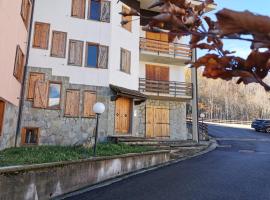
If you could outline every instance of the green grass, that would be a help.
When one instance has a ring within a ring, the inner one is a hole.
[[[62,161],[69,161],[90,158],[93,154],[93,149],[88,149],[81,146],[72,147],[52,146],[38,146],[34,147],[27,147],[11,148],[1,151],[0,152],[0,167],[7,166],[19,165],[30,164],[35,164],[55,162]],[[130,153],[140,153],[155,150],[151,147],[135,146],[131,146],[124,144],[101,143],[103,144],[98,144],[97,149],[97,156],[107,156],[120,155]]]

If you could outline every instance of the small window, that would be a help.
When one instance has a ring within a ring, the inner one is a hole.
[[[72,0],[72,11],[71,16],[74,17],[80,18],[83,19],[85,18],[85,5],[86,1],[84,0]]]
[[[126,73],[130,73],[131,61],[131,52],[125,49],[121,48],[121,59],[120,70]]]
[[[21,137],[21,141],[22,145],[37,145],[39,142],[39,129],[37,128],[23,128]]]
[[[132,30],[132,16],[122,16],[122,21],[124,22],[128,22],[124,24],[123,23],[122,27],[127,30],[131,32]],[[122,8],[122,12],[129,12],[130,8],[126,7],[128,6],[123,6]]]
[[[89,4],[88,19],[100,21],[109,23],[110,21],[110,1],[96,0],[89,0]]]
[[[17,45],[15,60],[14,71],[13,73],[15,78],[21,83],[23,78],[24,68],[24,55],[19,45]]]
[[[30,0],[22,0],[21,11],[21,15],[24,23],[27,29],[28,29],[30,18],[31,13],[31,9],[32,5]]]
[[[99,45],[95,44],[88,43],[87,46],[87,53],[86,66],[88,67],[97,68],[98,66],[97,67],[98,63],[98,46]]]
[[[67,90],[66,93],[66,97],[65,112],[65,116],[68,117],[79,117],[80,111],[80,90]]]
[[[27,99],[29,100],[33,100],[34,98],[34,94],[35,88],[37,81],[44,81],[45,77],[45,74],[43,73],[30,72],[29,76],[28,85],[28,90]]]
[[[71,40],[69,42],[69,49],[68,64],[71,65],[78,66],[82,66],[83,52],[83,44],[85,44],[81,41]]]
[[[5,102],[1,100],[0,101],[0,136],[2,136],[3,129],[4,119],[5,104]]]
[[[51,109],[60,109],[61,95],[61,84],[59,83],[50,82],[49,85],[48,102],[48,108]]]
[[[66,45],[67,33],[63,32],[55,31],[53,31],[52,41],[51,52],[51,56],[54,57],[65,58],[66,49]]]
[[[34,35],[33,44],[33,48],[48,49],[48,45],[50,29],[50,24],[43,23],[39,22],[36,22],[35,25]]]
[[[89,117],[95,117],[95,113],[93,111],[93,107],[96,102],[96,92],[92,91],[84,91],[83,100],[83,117],[91,118]]]

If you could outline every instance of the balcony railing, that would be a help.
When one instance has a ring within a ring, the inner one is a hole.
[[[181,82],[169,81],[160,81],[148,80],[144,78],[140,78],[139,81],[139,91],[148,95],[157,96],[179,97],[188,98],[192,98],[192,95],[193,87],[192,83]]]
[[[142,51],[146,51],[156,53],[159,55],[161,54],[166,56],[171,56],[175,58],[190,59],[192,54],[191,50],[189,45],[182,44],[178,43],[169,43],[161,41],[148,39],[146,38],[140,38],[140,50]]]

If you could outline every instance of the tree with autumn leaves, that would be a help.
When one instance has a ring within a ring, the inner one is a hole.
[[[146,31],[159,32],[169,31],[169,36],[174,37],[191,36],[190,42],[191,48],[195,48],[208,50],[208,53],[199,58],[194,62],[188,62],[195,68],[203,67],[203,76],[215,79],[220,78],[227,81],[237,78],[237,83],[240,84],[258,83],[262,85],[266,91],[270,91],[270,86],[262,80],[267,76],[270,69],[270,17],[254,14],[248,11],[243,12],[239,12],[227,9],[216,12],[217,21],[213,21],[207,14],[207,9],[210,4],[215,4],[214,0],[205,0],[199,5],[193,5],[189,0],[157,0],[154,4],[150,5],[148,9],[156,8],[160,11],[154,16],[144,16],[138,11],[134,9],[120,13],[124,16],[132,15],[133,16],[139,16],[148,20],[148,24],[142,28]],[[249,41],[251,43],[249,56],[245,58],[235,56],[235,51],[224,49],[223,42],[224,39]],[[122,25],[130,22],[123,20]]]

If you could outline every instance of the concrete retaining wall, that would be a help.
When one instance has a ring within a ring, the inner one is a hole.
[[[44,200],[88,186],[101,182],[105,180],[129,173],[135,171],[157,165],[169,161],[169,151],[161,151],[157,152],[151,152],[140,154],[131,154],[120,156],[100,158],[85,160],[81,161],[63,162],[58,163],[16,167],[0,168],[0,200]]]

